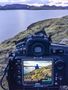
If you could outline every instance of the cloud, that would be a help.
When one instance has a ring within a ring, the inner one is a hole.
[[[39,6],[43,6],[41,5],[49,3],[48,2],[48,0],[0,0],[0,5],[10,4],[14,3],[18,3],[27,4]]]
[[[39,6],[45,4],[51,5],[62,6],[68,6],[68,0],[0,0],[0,4],[3,3],[7,4],[6,3],[6,2],[9,3],[21,3],[26,4],[39,5]]]
[[[8,0],[0,0],[0,2],[8,2]]]
[[[38,3],[42,4],[43,2],[43,4],[48,2],[48,0],[7,0],[10,1],[18,2],[29,3],[33,4],[34,3]],[[3,0],[1,0],[1,1],[2,1]]]
[[[68,0],[49,0],[49,3],[47,4],[51,5],[62,6],[68,6]]]

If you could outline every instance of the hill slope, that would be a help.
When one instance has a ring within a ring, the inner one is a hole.
[[[15,42],[29,35],[41,30],[44,26],[45,28],[45,32],[46,30],[47,34],[51,34],[50,33],[52,34],[52,38],[53,42],[59,42],[65,38],[68,38],[68,16],[64,16],[66,17],[59,18],[49,19],[40,21],[32,24],[28,27],[27,26],[27,30],[23,32],[21,32],[17,35],[10,39],[6,40],[0,44],[0,65],[1,63],[0,68],[1,66],[0,71],[1,71],[3,65],[3,68],[6,62],[7,64],[6,54],[11,51],[14,46],[15,46]],[[67,43],[68,45],[68,42]]]
[[[37,22],[32,24],[28,27],[27,26],[27,30],[23,32],[21,32],[12,38],[7,40],[6,40],[0,44],[0,50],[12,48],[14,46],[15,42],[16,41],[17,41],[27,36],[28,35],[33,34],[35,32],[39,31],[44,27],[45,27],[45,31],[49,34],[50,33],[52,33],[52,38],[54,42],[59,42],[63,39],[68,37],[68,16],[64,16],[66,17],[59,18],[49,19]]]

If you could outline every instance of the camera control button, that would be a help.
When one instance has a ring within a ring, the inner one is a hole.
[[[61,76],[60,75],[59,80],[62,81],[63,77]]]
[[[14,63],[17,65],[18,65],[18,63]]]
[[[58,74],[58,73],[56,73],[55,75],[57,78]]]
[[[21,71],[19,70],[16,72],[21,73]]]
[[[19,79],[17,82],[20,86],[21,82]]]
[[[17,76],[18,79],[22,79],[21,78],[20,74],[19,76]]]
[[[17,59],[17,63],[20,63],[22,61],[18,60]]]
[[[62,78],[59,78],[60,81],[62,81]]]
[[[58,77],[55,77],[56,82],[58,79]]]
[[[55,85],[58,85],[57,81],[56,83],[55,81]]]

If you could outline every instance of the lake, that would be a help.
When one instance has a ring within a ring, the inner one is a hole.
[[[0,13],[0,42],[1,42],[7,39],[12,37],[18,33],[27,29],[28,26],[33,23],[41,20],[52,18],[56,18],[68,15],[68,10],[1,10]]]

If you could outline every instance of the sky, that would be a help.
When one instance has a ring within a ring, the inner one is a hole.
[[[0,0],[0,4],[9,3],[22,3],[27,4],[40,5],[38,6],[45,4],[51,5],[62,6],[68,6],[68,0]]]
[[[52,64],[52,61],[24,61],[24,66],[35,66],[37,64],[40,66],[47,66]]]

